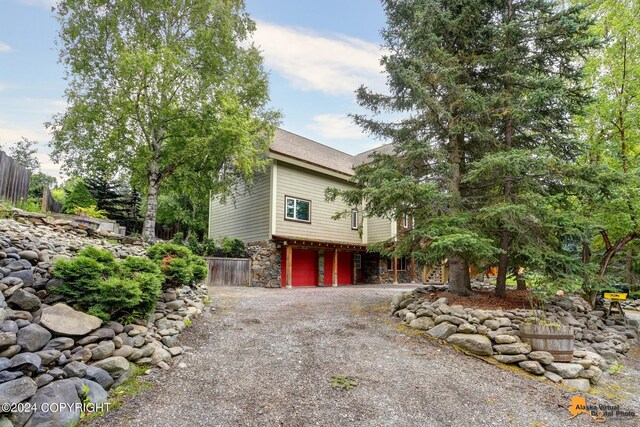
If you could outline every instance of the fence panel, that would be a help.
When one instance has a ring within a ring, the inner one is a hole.
[[[15,204],[25,201],[26,202],[28,198],[30,172],[16,161],[0,150],[0,198],[11,201]]]
[[[251,260],[246,258],[222,258],[217,257],[213,258],[207,258],[208,266],[207,286],[220,286],[224,285],[233,286],[250,286],[251,282]]]
[[[62,204],[54,200],[48,187],[45,187],[43,191],[42,203],[41,207],[43,212],[47,212],[60,213],[62,209]]]

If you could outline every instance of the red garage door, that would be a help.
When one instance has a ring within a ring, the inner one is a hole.
[[[353,253],[349,252],[338,252],[338,285],[344,285],[353,284],[353,276],[352,272],[353,266]],[[333,271],[334,251],[325,251],[325,286],[330,286],[333,282],[332,274]]]
[[[316,250],[292,249],[292,286],[316,286],[318,281],[317,262],[317,258],[318,254]],[[281,270],[283,286],[286,283],[286,248],[283,248],[282,253],[282,272]]]

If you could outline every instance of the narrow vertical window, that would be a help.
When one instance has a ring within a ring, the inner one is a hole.
[[[357,209],[352,209],[351,214],[351,229],[356,230],[358,229],[359,225],[359,214]]]

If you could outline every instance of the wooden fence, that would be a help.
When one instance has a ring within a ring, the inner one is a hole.
[[[0,150],[0,198],[12,201],[15,205],[23,201],[26,202],[28,198],[30,172],[16,161]]]
[[[213,258],[207,258],[208,266],[207,286],[214,286],[229,285],[232,286],[251,286],[251,260],[247,258],[223,258],[215,257]]]
[[[42,203],[41,208],[43,212],[47,212],[60,213],[62,209],[62,204],[54,200],[48,187],[45,187],[43,191]]]

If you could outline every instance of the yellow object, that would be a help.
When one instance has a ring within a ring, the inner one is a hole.
[[[604,296],[604,298],[610,300],[626,300],[627,298],[627,293],[606,293],[605,291]]]

